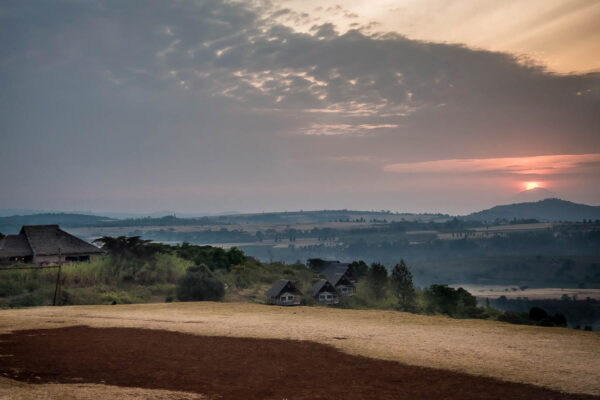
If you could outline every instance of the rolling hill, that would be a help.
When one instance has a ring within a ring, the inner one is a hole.
[[[592,206],[575,203],[555,198],[550,198],[541,201],[510,204],[497,206],[462,217],[464,220],[477,221],[486,221],[491,222],[498,219],[502,220],[525,219],[536,219],[540,221],[581,221],[585,219],[595,220],[600,219],[600,206]]]
[[[17,234],[23,225],[42,225],[57,224],[64,227],[100,226],[112,220],[109,217],[68,213],[42,213],[44,214],[22,215],[15,215],[7,217],[0,217],[0,231],[4,234]]]

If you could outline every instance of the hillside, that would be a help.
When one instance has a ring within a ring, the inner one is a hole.
[[[80,214],[66,213],[42,213],[44,214],[22,215],[17,215],[5,217],[0,217],[0,231],[4,234],[17,234],[23,225],[42,225],[57,224],[63,227],[73,227],[94,226],[103,225],[112,219],[102,216],[97,216]]]
[[[486,221],[491,222],[498,219],[510,221],[514,219],[536,219],[540,221],[581,221],[585,219],[595,220],[600,219],[600,206],[592,206],[575,203],[555,198],[535,202],[519,203],[498,206],[462,217],[462,219],[472,221]]]

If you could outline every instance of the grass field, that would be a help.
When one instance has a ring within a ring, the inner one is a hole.
[[[136,305],[48,307],[0,311],[0,333],[24,329],[38,329],[82,325],[94,327],[131,327],[168,330],[201,335],[308,340],[330,345],[347,353],[409,364],[463,372],[515,382],[527,383],[567,392],[600,395],[600,334],[566,329],[519,326],[483,320],[457,320],[444,317],[415,315],[390,311],[373,311],[343,310],[313,307],[286,308],[243,303],[203,303],[140,304]]]
[[[60,399],[61,400],[85,400],[108,399],[133,400],[151,399],[158,400],[203,400],[207,398],[199,394],[164,390],[132,388],[95,384],[82,384],[78,383],[70,384],[31,384],[20,382],[5,378],[0,377],[0,399],[21,400],[29,400],[33,399],[40,400]]]

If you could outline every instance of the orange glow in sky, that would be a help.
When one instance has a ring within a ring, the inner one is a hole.
[[[540,183],[538,182],[526,182],[525,185],[526,190],[530,190],[535,189],[540,187]]]

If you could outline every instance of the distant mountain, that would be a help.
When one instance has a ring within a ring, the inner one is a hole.
[[[536,202],[541,201],[546,199],[559,198],[557,194],[547,189],[538,187],[533,189],[527,190],[522,191],[513,196],[510,200],[513,203],[521,203]]]
[[[0,231],[4,234],[11,234],[18,233],[20,229],[23,225],[46,225],[57,224],[63,227],[99,226],[114,220],[103,216],[98,216],[82,214],[66,213],[41,213],[43,214],[23,215],[15,215],[7,217],[0,217]]]
[[[499,219],[503,220],[524,219],[536,219],[540,221],[581,221],[584,219],[590,219],[595,220],[600,219],[600,206],[591,206],[553,198],[540,201],[520,203],[506,205],[502,205],[468,215],[462,218],[466,220],[486,221],[491,222]]]

